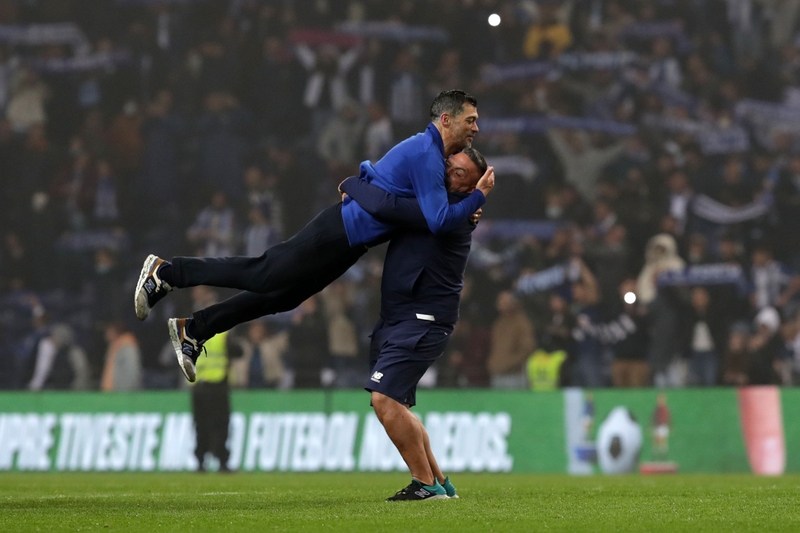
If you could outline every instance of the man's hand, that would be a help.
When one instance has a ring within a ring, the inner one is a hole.
[[[353,177],[351,176],[342,181],[338,186],[338,192],[339,192],[341,196],[341,200],[344,201],[344,199],[348,196],[347,193],[343,192],[341,188],[342,184],[349,179],[350,179]]]
[[[482,208],[479,208],[476,212],[471,215],[470,220],[474,225],[477,225],[482,215]]]
[[[489,166],[483,176],[481,177],[476,186],[476,189],[481,191],[486,197],[495,185],[495,180],[494,171],[493,167]]]

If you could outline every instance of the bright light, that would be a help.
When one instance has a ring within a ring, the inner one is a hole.
[[[494,13],[488,17],[488,21],[489,25],[494,27],[498,26],[501,22],[501,18],[498,14]]]
[[[628,304],[632,304],[636,302],[636,297],[635,293],[631,292],[627,292],[624,296],[624,302]]]

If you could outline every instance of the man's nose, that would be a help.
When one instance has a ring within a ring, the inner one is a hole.
[[[477,123],[473,123],[472,126],[472,131],[474,132],[478,132],[479,130]]]

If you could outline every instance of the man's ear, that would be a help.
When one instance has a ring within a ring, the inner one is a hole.
[[[440,117],[440,121],[444,127],[449,127],[451,118],[449,114],[445,113],[443,113]]]

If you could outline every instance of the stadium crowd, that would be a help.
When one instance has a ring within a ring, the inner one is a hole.
[[[103,389],[172,388],[183,384],[166,332],[166,317],[183,316],[231,293],[199,287],[164,301],[144,324],[133,316],[132,290],[144,255],[256,255],[295,232],[320,209],[339,200],[336,186],[366,159],[377,160],[395,143],[425,128],[429,101],[442,89],[463,88],[478,97],[481,120],[475,145],[497,170],[497,184],[476,230],[462,298],[461,318],[448,350],[423,380],[422,386],[550,389],[559,386],[701,386],[779,383],[790,386],[800,378],[800,0],[397,0],[194,0],[0,0],[0,387],[12,389]],[[370,333],[378,315],[383,247],[373,250],[341,279],[296,310],[247,324],[234,331],[230,381],[241,388],[361,387]]]

